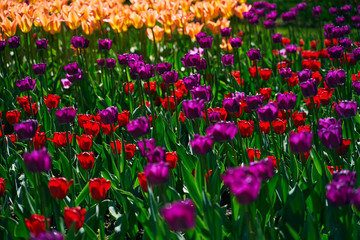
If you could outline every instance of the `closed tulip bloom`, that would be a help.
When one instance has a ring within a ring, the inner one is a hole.
[[[261,108],[257,109],[257,113],[261,121],[266,122],[271,122],[275,120],[278,116],[279,110],[275,103],[273,102],[269,102],[268,104]]]
[[[250,162],[248,170],[257,176],[263,181],[266,181],[270,179],[274,176],[274,166],[272,160],[268,158],[267,158],[263,160]]]
[[[220,58],[222,59],[222,64],[225,66],[229,66],[234,64],[234,55],[224,55]]]
[[[333,118],[328,118],[326,119],[320,119],[319,122],[318,134],[323,144],[326,148],[331,149],[339,147],[342,145],[343,138],[342,137],[342,130],[341,119],[337,120]]]
[[[328,53],[330,57],[330,58],[334,59],[338,59],[343,57],[344,53],[343,51],[343,47],[339,46],[333,46],[335,47],[331,47],[327,49]]]
[[[110,188],[111,187],[111,183],[110,181],[103,178],[99,179],[100,178],[93,178],[95,179],[90,179],[89,185],[89,189],[91,197],[95,200],[97,201],[101,201],[105,199],[106,197],[107,192]]]
[[[260,69],[260,78],[265,81],[269,80],[271,76],[272,70],[268,68],[262,68],[264,69]]]
[[[240,131],[241,137],[246,138],[251,136],[254,128],[254,122],[250,120],[248,121],[244,120],[240,120],[239,122],[238,120],[238,127]]]
[[[305,82],[300,83],[299,85],[301,89],[302,93],[305,98],[313,97],[313,96],[317,95],[318,90],[317,87],[317,83],[315,79],[310,79]]]
[[[49,190],[53,198],[58,199],[64,199],[66,196],[68,192],[69,187],[72,185],[73,181],[73,179],[72,179],[68,182],[66,178],[61,177],[59,178],[51,178],[48,184]]]
[[[146,157],[149,163],[164,162],[165,160],[165,149],[161,147],[156,147],[152,149],[148,151],[147,150]]]
[[[299,114],[296,110],[292,115],[292,119],[295,126],[296,127],[302,126],[305,125],[306,115],[306,113],[304,112],[299,112]]]
[[[168,62],[163,62],[165,63],[158,63],[156,66],[156,68],[158,75],[161,75],[165,73],[166,72],[172,71],[171,70],[172,66],[173,65]]]
[[[145,135],[149,133],[150,129],[150,124],[147,118],[145,117],[141,117],[134,120],[130,122],[130,123],[126,125],[127,129],[127,130],[134,138],[138,138]]]
[[[33,66],[32,67],[35,75],[43,75],[45,73],[46,69],[46,63],[40,63],[38,64],[33,64]]]
[[[77,136],[76,137],[77,143],[78,141],[79,148],[83,151],[89,151],[91,149],[93,142],[93,137],[92,135],[88,135],[82,134],[81,137]]]
[[[67,146],[67,139],[66,132],[54,132],[53,139],[47,139],[50,141],[54,142],[55,146],[58,147],[63,147]],[[74,135],[69,132],[67,132],[70,144],[71,146],[72,139]]]
[[[201,85],[192,89],[191,92],[193,99],[200,100],[204,100],[206,102],[210,101],[212,97],[212,90],[210,86],[202,85]]]
[[[117,121],[119,125],[119,127],[125,127],[129,122],[130,112],[126,110],[122,110],[124,111],[118,114],[118,119]]]
[[[192,75],[188,76],[190,77],[185,77],[183,78],[183,82],[185,86],[185,88],[189,91],[196,87],[198,87],[200,85],[201,75],[199,74],[196,74]]]
[[[59,124],[70,124],[74,122],[77,113],[77,109],[75,109],[72,107],[64,107],[61,109],[57,109],[55,114],[56,116],[56,118]]]
[[[6,45],[6,40],[0,40],[0,51],[6,50],[5,49]]]
[[[250,49],[247,54],[250,60],[254,61],[262,59],[261,58],[261,53],[259,49]]]
[[[317,7],[313,7],[312,10],[312,14],[314,17],[315,18],[321,17],[320,16],[322,11],[322,7],[320,6],[315,6]]]
[[[75,36],[70,40],[70,41],[74,48],[81,49],[87,49],[89,45],[89,40],[82,36],[79,37]]]
[[[77,74],[79,69],[78,63],[76,61],[75,63],[71,63],[65,66],[64,65],[64,70],[65,70],[67,74],[72,75]]]
[[[34,236],[38,236],[41,232],[45,232],[45,217],[41,215],[40,215],[35,214],[31,215],[30,219],[25,218],[25,224],[28,229]],[[48,226],[50,223],[50,219],[48,219]]]
[[[230,28],[224,27],[226,28],[221,28],[220,31],[222,37],[229,37],[231,33],[231,28]]]
[[[194,202],[188,199],[184,201],[179,201],[168,204],[161,208],[160,211],[161,216],[163,217],[165,221],[173,231],[185,231],[189,229],[191,229],[195,227],[195,221],[196,217],[195,206]]]
[[[170,71],[163,74],[162,77],[165,83],[168,84],[172,84],[177,82],[178,80],[178,71],[177,73],[174,69],[173,71]]]
[[[313,134],[311,132],[307,132],[303,131],[304,132],[296,133],[290,133],[289,138],[289,145],[292,152],[296,154],[299,153],[304,153],[310,151],[311,147],[312,139]]]
[[[0,198],[4,196],[5,194],[6,186],[6,182],[5,182],[4,178],[0,178]]]
[[[60,96],[54,95],[49,94],[46,98],[45,96],[44,99],[46,105],[49,109],[53,109],[57,108],[58,105],[61,98]]]
[[[16,85],[19,89],[21,92],[30,91],[34,89],[36,83],[36,79],[33,79],[29,76],[24,79],[21,79],[16,81]]]
[[[359,211],[360,211],[360,188],[358,188],[358,189],[354,191],[354,192],[351,196],[351,197],[350,201],[353,206]]]
[[[165,155],[165,162],[169,163],[170,168],[173,169],[176,167],[177,163],[178,157],[176,152],[166,152]]]
[[[137,143],[141,156],[145,157],[147,152],[152,150],[156,147],[155,140],[155,139],[151,138],[153,139],[146,139],[138,141]],[[145,147],[144,145],[145,142]]]
[[[353,58],[357,61],[359,61],[360,59],[360,48],[355,48],[353,51]]]
[[[338,69],[340,70],[331,70],[326,74],[325,79],[326,84],[330,89],[334,89],[338,87],[338,85],[344,85],[344,84],[346,80],[346,72],[342,69]]]
[[[276,101],[280,110],[292,110],[295,106],[297,99],[297,95],[291,92],[287,93],[278,93],[276,97]]]
[[[299,72],[297,72],[298,77],[300,82],[304,82],[310,79],[311,77],[311,70],[307,69],[305,69]]]
[[[204,108],[204,102],[203,100],[197,101],[199,100],[186,100],[184,101],[183,102],[183,109],[184,113],[187,118],[192,119],[201,118],[203,114]]]
[[[350,118],[356,116],[357,112],[357,102],[353,101],[341,101],[343,102],[339,102],[336,106],[335,104],[335,110],[340,117],[343,118]]]
[[[106,125],[113,124],[117,122],[118,118],[118,111],[117,107],[113,106],[112,106],[103,110],[99,110],[99,114],[101,118],[102,123]]]
[[[193,140],[190,140],[190,144],[192,148],[195,153],[200,155],[204,155],[212,150],[213,142],[212,138],[207,136],[201,136],[197,134],[195,134]]]
[[[28,239],[30,240],[64,240],[64,236],[60,233],[55,231],[50,231],[52,232],[40,232],[37,236],[33,236]]]
[[[12,37],[7,40],[9,44],[9,48],[11,49],[18,48],[20,45],[20,37],[18,36],[14,36]]]
[[[247,108],[252,111],[259,109],[261,106],[262,108],[263,102],[263,96],[261,95],[256,95],[254,96],[247,96],[246,99]]]
[[[85,170],[89,170],[93,168],[95,159],[94,154],[93,152],[83,152],[79,154],[77,154],[77,157],[79,161],[80,167]]]
[[[275,21],[270,19],[265,21],[264,20],[263,24],[265,28],[265,29],[269,29],[273,28],[277,25]]]
[[[277,44],[275,43],[281,43],[282,39],[282,34],[281,33],[277,33],[271,36],[273,41],[273,43]]]
[[[232,140],[236,135],[238,131],[238,129],[234,123],[230,122],[219,122],[214,125],[211,126],[206,129],[206,133],[208,136],[213,138],[213,140],[217,142],[228,141]]]
[[[77,231],[82,227],[85,220],[86,211],[85,207],[83,210],[81,207],[68,208],[70,207],[65,207],[64,210],[64,221],[67,228],[69,229],[73,227],[74,227],[75,231]]]
[[[113,40],[107,39],[100,39],[98,40],[99,50],[109,50],[111,49]]]
[[[14,130],[18,136],[19,140],[21,141],[33,138],[35,136],[38,126],[38,122],[39,121],[30,119],[25,121],[24,121],[19,124],[15,124],[14,126]]]
[[[108,59],[105,60],[105,65],[107,69],[114,69],[116,65],[116,60],[112,58]]]
[[[235,195],[236,199],[240,204],[245,205],[250,204],[256,200],[258,196],[261,184],[261,178],[256,175],[250,171],[247,167],[240,167],[236,168],[229,168],[222,176],[222,180],[224,181],[224,185],[229,189],[231,193]]]
[[[34,137],[33,139],[34,149],[38,150],[46,146],[45,145],[45,144],[47,137],[45,132],[37,132]]]
[[[232,98],[225,98],[223,101],[223,105],[226,111],[230,113],[234,113],[239,111],[240,109],[240,103],[238,98],[234,97]]]
[[[333,205],[338,206],[342,206],[348,204],[353,193],[353,188],[349,187],[347,183],[342,181],[338,182],[334,182],[329,183],[326,187],[327,192],[326,193],[326,197]]]
[[[331,7],[328,9],[330,14],[334,16],[336,16],[338,13],[338,9],[335,7]]]
[[[14,124],[19,122],[20,114],[21,116],[21,111],[15,110],[11,110],[6,113],[6,118],[9,124],[14,125]]]
[[[279,71],[279,75],[280,73],[281,77],[285,78],[285,79],[293,77],[292,76],[292,72],[291,68],[280,68]]]
[[[198,41],[199,44],[201,48],[206,49],[208,49],[212,47],[213,39],[210,35],[209,37],[200,38]]]
[[[233,49],[234,48],[238,48],[242,46],[242,38],[231,38],[229,41]]]
[[[40,172],[47,171],[51,169],[52,163],[51,157],[48,152],[44,147],[43,149],[39,150],[34,150],[33,152],[29,153],[25,153],[23,157],[26,168],[31,172]]]
[[[198,66],[201,60],[201,58],[199,54],[186,54],[185,56],[181,58],[181,61],[185,67],[194,67]]]
[[[360,81],[353,81],[352,84],[357,95],[360,95]]]
[[[41,50],[46,49],[48,44],[48,40],[46,39],[39,39],[41,40],[36,40],[35,42],[38,50]]]
[[[156,163],[148,163],[144,170],[144,171],[146,178],[150,184],[155,185],[160,185],[168,181],[169,175],[169,164],[165,162],[160,162]]]

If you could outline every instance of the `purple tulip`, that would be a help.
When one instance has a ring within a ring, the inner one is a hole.
[[[343,13],[347,14],[345,13],[350,13],[352,8],[352,6],[350,5],[345,5],[341,7],[340,9]]]
[[[210,111],[212,112],[208,112],[209,121],[212,122],[217,122],[221,120],[221,113],[218,111]]]
[[[326,74],[325,79],[326,84],[329,88],[333,89],[337,88],[338,85],[344,85],[344,84],[346,80],[346,72],[342,69],[338,69],[340,70],[331,70]]]
[[[23,157],[26,168],[31,172],[40,172],[47,171],[51,169],[52,162],[51,161],[51,157],[46,149],[47,148],[44,148],[40,150],[34,150],[33,152],[29,153],[25,153]]]
[[[207,37],[207,34],[204,32],[199,32],[199,33],[195,35],[196,40],[198,43],[200,39]]]
[[[358,94],[356,95],[360,95],[360,81],[353,81],[352,84],[356,93]]]
[[[240,204],[245,205],[250,204],[256,200],[259,194],[261,183],[261,178],[257,176],[253,173],[246,167],[240,167],[236,168],[229,168],[222,176],[222,180],[224,181],[224,185],[228,188],[232,194],[234,194],[237,200]]]
[[[345,17],[338,17],[335,19],[337,24],[340,25],[344,24],[345,20]]]
[[[33,66],[32,67],[35,75],[43,75],[45,73],[46,69],[46,63],[40,63],[38,64],[33,64]]]
[[[274,21],[270,19],[271,20],[267,20],[263,22],[265,29],[270,29],[275,27],[276,26],[276,22],[274,22]]]
[[[340,170],[342,171],[334,171],[333,174],[333,181],[340,182],[342,181],[347,183],[350,186],[348,187],[354,188],[356,183],[356,172],[354,171],[344,170]]]
[[[207,68],[207,64],[206,59],[201,59],[198,65],[197,67],[196,65],[196,70],[198,71],[202,71],[206,69]]]
[[[201,136],[197,134],[195,134],[194,137],[194,139],[190,141],[190,144],[194,152],[199,155],[204,155],[212,150],[213,142],[213,141],[210,137],[206,136]]]
[[[351,172],[348,170],[343,170],[339,172],[334,170],[333,174],[333,179],[331,183],[329,183],[326,187],[327,193],[326,191],[326,196],[329,201],[336,206],[340,206],[345,205],[349,203],[353,196],[353,189],[355,185],[356,179],[356,172]]]
[[[312,10],[312,14],[314,17],[315,18],[321,17],[320,16],[322,11],[322,7],[320,6],[315,6],[317,7],[313,7]]]
[[[292,110],[295,106],[297,99],[297,95],[291,92],[287,92],[289,93],[278,93],[276,97],[276,101],[278,105],[278,108],[282,110]]]
[[[269,20],[271,20],[276,21],[278,14],[278,12],[276,11],[272,11],[270,12],[266,15],[266,19]]]
[[[349,118],[353,117],[357,115],[357,102],[353,101],[342,101],[335,105],[335,110],[340,117],[343,118]]]
[[[297,46],[295,45],[286,45],[285,47],[286,53],[291,54],[292,53],[296,53],[297,49]]]
[[[184,100],[182,105],[185,116],[190,119],[202,118],[204,109],[204,100]]]
[[[312,139],[313,135],[312,132],[301,131],[303,132],[295,133],[290,133],[289,138],[289,143],[290,149],[294,154],[309,152],[312,146]]]
[[[295,11],[288,11],[290,12],[286,12],[280,15],[280,16],[283,21],[283,22],[287,22],[294,21],[296,20],[297,12]]]
[[[79,66],[77,62],[73,63],[71,63],[65,66],[64,65],[64,70],[65,70],[67,74],[72,75],[73,75],[77,74],[79,70]]]
[[[162,162],[152,163],[150,161],[144,169],[144,171],[146,178],[150,184],[155,185],[160,185],[168,181],[169,176],[169,172],[170,166],[169,168],[169,163],[161,161]]]
[[[353,58],[357,61],[359,61],[360,59],[360,48],[355,48],[353,51]]]
[[[30,120],[23,121],[19,124],[15,124],[14,126],[14,130],[16,134],[17,134],[20,141],[21,141],[33,138],[35,136],[38,126],[38,122],[37,120],[29,119]]]
[[[210,101],[212,98],[212,90],[210,86],[206,86],[205,84],[196,87],[191,90],[191,94],[193,98],[193,99],[200,100],[204,100],[206,102]]]
[[[161,75],[163,79],[166,84],[172,84],[177,82],[178,80],[178,71],[177,73],[174,69],[173,71],[169,71]]]
[[[167,62],[163,62],[165,63],[158,63],[156,66],[156,68],[158,75],[161,75],[167,72],[171,71],[172,66],[173,65]]]
[[[249,23],[250,25],[254,25],[258,24],[258,16],[256,15],[251,19],[249,19]]]
[[[291,78],[292,76],[292,72],[291,68],[281,68],[280,67],[279,72],[281,76],[282,77],[286,79]]]
[[[330,57],[330,58],[334,59],[338,59],[343,57],[344,53],[343,51],[343,47],[339,46],[333,46],[335,47],[331,47],[327,49],[328,53]]]
[[[323,144],[326,148],[331,149],[336,148],[341,146],[343,141],[341,119],[337,120],[333,118],[328,118],[326,119],[320,119],[318,125],[319,125],[318,132],[319,137]]]
[[[256,16],[260,17],[264,17],[265,15],[265,9],[255,9]]]
[[[107,69],[114,69],[116,65],[116,60],[112,58],[108,59],[106,59],[106,63],[105,64]]]
[[[137,72],[140,79],[144,80],[152,78],[154,75],[155,67],[153,65],[149,64],[145,64],[143,65],[142,65],[137,68]]]
[[[146,155],[145,155],[148,160],[148,162],[152,163],[163,162],[165,161],[165,149],[162,147],[156,147],[146,152]]]
[[[221,57],[222,63],[224,66],[229,66],[234,64],[234,55],[227,54],[229,55],[224,55]]]
[[[9,48],[12,49],[18,48],[20,45],[20,37],[18,36],[14,36],[12,37],[7,40],[9,45]]]
[[[272,160],[268,159],[263,159],[265,160],[250,162],[248,170],[253,173],[253,174],[261,179],[261,181],[266,181],[270,179],[274,176],[274,166],[272,162]]]
[[[150,129],[150,124],[147,118],[145,117],[141,117],[132,121],[126,125],[127,129],[127,130],[134,138],[138,138],[145,135],[149,133]]]
[[[317,83],[315,79],[310,79],[304,82],[300,83],[299,84],[300,88],[301,88],[302,93],[305,98],[312,97],[316,95],[317,95],[318,90],[317,87]]]
[[[64,238],[64,236],[62,234],[55,231],[50,231],[52,232],[41,232],[36,236],[32,236],[28,239],[31,240],[63,240]]]
[[[0,51],[6,50],[5,49],[6,45],[6,40],[0,40]]]
[[[156,147],[155,142],[155,140],[153,139],[144,139],[137,142],[137,143],[141,156],[145,157],[147,152],[152,150]],[[145,142],[145,146],[144,148],[144,144]]]
[[[100,39],[98,40],[99,50],[109,50],[111,49],[113,40],[107,39]]]
[[[81,49],[87,49],[89,45],[89,40],[87,39],[83,36],[77,37],[79,36],[74,36],[70,41],[74,48]]]
[[[188,199],[184,201],[179,201],[168,204],[161,208],[160,211],[161,216],[163,217],[165,221],[173,231],[185,231],[189,229],[191,229],[195,227],[195,223],[196,215],[194,201]]]
[[[234,48],[238,48],[242,46],[242,38],[231,38],[229,41],[233,49]]]
[[[66,79],[61,79],[60,81],[62,85],[63,88],[65,89],[69,89],[72,83],[72,82],[65,78]]]
[[[261,108],[257,109],[257,113],[261,121],[262,120],[264,122],[271,122],[275,120],[278,116],[279,110],[275,103],[274,102],[270,102]]]
[[[213,39],[210,35],[209,37],[200,38],[198,41],[199,44],[201,48],[206,49],[208,49],[212,47]]]
[[[99,67],[101,67],[105,65],[105,59],[103,58],[99,59],[97,59],[97,63]]]
[[[77,113],[77,109],[75,109],[72,107],[64,107],[61,109],[57,109],[55,114],[58,122],[60,124],[70,124],[74,122]]]
[[[261,107],[262,107],[263,103],[263,96],[259,94],[258,95],[252,96],[247,96],[246,99],[247,108],[252,111],[254,111]]]
[[[212,137],[215,142],[219,142],[228,141],[232,140],[235,136],[237,134],[238,130],[237,126],[234,123],[230,122],[219,122],[214,125],[211,126],[206,129],[206,134],[210,137]]]
[[[36,40],[36,43],[35,41],[38,50],[42,50],[47,48],[48,42],[48,40],[46,39],[39,39],[41,40]]]
[[[221,28],[220,31],[222,37],[229,37],[231,33],[231,28],[230,28],[224,27],[226,28]]]
[[[338,9],[335,7],[330,7],[329,9],[329,13],[334,16],[336,16],[338,13]]]
[[[124,54],[120,55],[122,54],[117,55],[117,58],[120,65],[128,65],[129,55],[130,54],[126,54],[126,53]]]
[[[251,10],[247,12],[243,12],[243,15],[244,19],[250,20],[251,19],[255,16],[255,12]]]
[[[282,34],[281,33],[277,33],[271,36],[273,41],[273,43],[277,44],[275,43],[281,43],[282,41]]]
[[[349,49],[351,46],[353,41],[347,38],[343,38],[345,39],[340,39],[339,41],[339,45],[346,49]]]
[[[247,54],[250,60],[254,61],[262,59],[261,58],[261,53],[259,49],[250,49]]]
[[[106,125],[113,124],[117,122],[118,118],[118,110],[116,106],[112,106],[103,110],[99,110],[99,113],[102,123]]]
[[[200,83],[201,75],[199,74],[196,74],[192,75],[188,76],[190,77],[185,77],[183,78],[183,82],[185,86],[185,88],[189,91],[196,87],[200,85]]]
[[[185,56],[181,58],[181,61],[185,67],[195,67],[199,65],[201,59],[199,54],[186,54]]]
[[[29,76],[24,79],[21,79],[16,81],[16,85],[19,89],[21,92],[30,91],[34,89],[36,83],[36,79],[33,79]]]
[[[307,69],[305,69],[299,72],[297,72],[298,77],[300,82],[305,82],[311,78],[311,70]]]
[[[301,2],[303,3],[299,3],[296,7],[297,11],[301,12],[299,11],[305,11],[306,9],[306,2]]]
[[[351,197],[350,201],[352,205],[356,208],[357,211],[360,211],[360,188],[358,188],[351,196]]]
[[[76,82],[81,80],[82,78],[82,72],[79,68],[77,71],[78,71],[77,73],[72,75],[68,74],[65,75],[67,79],[71,82]]]
[[[339,39],[344,37],[346,35],[344,27],[340,26],[335,26],[337,27],[333,27],[331,30],[331,37]]]
[[[239,112],[240,106],[239,99],[235,97],[231,97],[233,98],[225,98],[223,101],[223,106],[227,112],[232,113]]]

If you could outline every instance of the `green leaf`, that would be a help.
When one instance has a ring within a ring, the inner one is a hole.
[[[75,201],[75,206],[79,206],[85,199],[88,195],[89,197],[90,192],[89,191],[89,183],[87,183],[80,193]]]

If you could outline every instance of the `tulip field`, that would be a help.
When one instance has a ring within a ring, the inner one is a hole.
[[[360,6],[356,1],[301,1],[191,0],[0,0],[0,239],[62,240],[83,239],[89,240],[136,239],[360,239],[360,166],[360,117],[358,113],[360,85]]]

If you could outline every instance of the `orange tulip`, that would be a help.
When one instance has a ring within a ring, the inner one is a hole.
[[[222,43],[218,46],[220,46],[220,48],[229,53],[233,51],[233,49],[229,41],[230,40],[226,41],[226,38],[222,38]]]
[[[73,30],[77,29],[80,26],[81,22],[79,17],[75,11],[76,10],[71,10],[69,13],[69,15],[65,17],[64,15],[64,18],[65,22],[70,29]]]
[[[158,17],[158,13],[155,11],[151,9],[148,10],[143,12],[142,11],[141,16],[142,16],[144,20],[143,20],[145,24],[148,28],[153,28],[155,25]]]
[[[202,29],[204,25],[205,24],[195,23],[190,23],[188,24],[187,24],[184,30],[184,33],[189,36],[194,40],[195,40],[195,35],[199,33],[199,31],[200,33]]]
[[[147,28],[147,33],[146,31],[148,38],[152,41],[154,41],[154,34],[155,36],[155,43],[157,43],[163,40],[164,38],[164,28],[162,28],[156,25],[153,29],[149,28]]]
[[[15,35],[16,31],[17,23],[15,19],[12,21],[7,18],[3,18],[2,22],[1,27],[3,31],[7,37],[11,37]]]
[[[236,7],[237,3],[237,1],[235,0],[229,0],[221,2],[219,7],[220,7],[221,16],[224,18],[228,19],[232,17],[234,14],[234,8]]]
[[[16,16],[16,19],[20,28],[20,29],[23,33],[27,33],[30,32],[30,31],[32,27],[32,20],[29,15],[25,14],[21,16],[19,15]]]
[[[132,25],[137,29],[138,29],[142,28],[144,23],[142,17],[136,13],[134,12],[132,12],[130,16],[131,22],[132,20]]]
[[[244,12],[248,12],[251,8],[251,5],[247,5],[243,3],[242,4],[234,8],[234,12],[237,17],[241,19],[244,19],[243,14]]]

